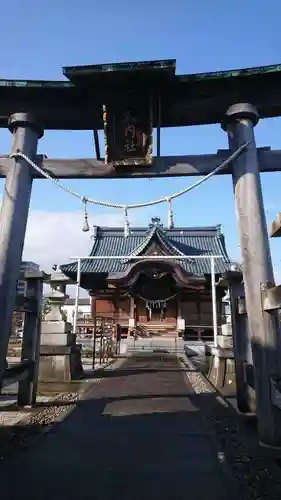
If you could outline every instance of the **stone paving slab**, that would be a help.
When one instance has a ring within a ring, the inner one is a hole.
[[[231,493],[222,470],[218,454],[200,412],[197,398],[205,396],[196,395],[177,357],[153,354],[128,358],[118,370],[109,370],[99,384],[94,384],[71,413],[35,446],[0,463],[1,500],[62,500],[66,499],[97,500],[184,500],[226,500],[231,498]]]

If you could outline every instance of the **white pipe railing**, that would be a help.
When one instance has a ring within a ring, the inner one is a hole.
[[[81,279],[81,258],[78,258],[77,273],[76,289],[75,304],[74,314],[73,327],[73,333],[76,334],[77,334],[77,327],[78,311],[79,299],[79,295]]]
[[[215,272],[215,260],[212,256],[211,261],[211,285],[212,305],[213,325],[214,343],[214,347],[217,347],[217,337],[218,333],[217,320],[217,312],[216,293]]]

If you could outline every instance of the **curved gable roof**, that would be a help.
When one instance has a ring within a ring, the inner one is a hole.
[[[229,269],[230,260],[227,254],[224,238],[219,226],[211,227],[177,228],[167,229],[157,226],[148,229],[139,227],[132,228],[128,237],[124,239],[124,228],[104,228],[98,227],[95,240],[90,255],[93,256],[128,256],[126,262],[118,260],[84,260],[81,265],[81,269],[82,273],[103,273],[110,274],[121,273],[125,271],[131,256],[138,255],[144,251],[153,237],[157,235],[160,241],[172,254],[192,256],[209,255],[221,255],[222,258],[216,260],[215,267],[217,274],[223,273]],[[181,266],[187,271],[197,275],[210,274],[210,263],[209,259],[192,259],[180,262]],[[77,273],[77,263],[74,262],[60,266],[63,273],[70,276]]]
[[[143,252],[145,255],[145,250],[149,247],[150,243],[156,238],[164,249],[170,254],[173,255],[173,254],[181,256],[186,255],[178,248],[166,237],[165,233],[159,225],[153,225],[147,233],[147,237],[143,239],[143,240],[131,253],[127,259],[122,262],[126,263],[129,262],[131,258],[141,255]]]

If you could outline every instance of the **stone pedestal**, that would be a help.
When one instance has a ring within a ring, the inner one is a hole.
[[[72,380],[78,380],[82,378],[83,374],[81,359],[81,346],[77,345],[72,347],[70,346],[41,346],[40,351],[40,359],[39,382],[68,382]]]
[[[213,385],[218,389],[223,392],[228,394],[228,395],[236,393],[235,372],[234,354],[232,348],[221,347],[211,348],[211,362],[209,371],[208,378]]]
[[[81,358],[81,345],[76,345],[76,336],[71,333],[72,324],[63,321],[42,322],[40,353],[40,359],[39,380],[44,382],[51,381],[68,381],[80,379],[83,374]]]
[[[220,390],[229,394],[236,393],[235,367],[233,345],[232,328],[230,323],[226,323],[221,326],[221,334],[217,336],[217,347],[213,347],[211,350],[211,362],[208,377],[211,383]]]
[[[52,275],[51,286],[53,290],[49,297],[50,306],[50,310],[42,322],[41,333],[39,379],[40,382],[67,382],[80,379],[83,375],[83,371],[81,359],[81,345],[76,345],[76,336],[72,332],[72,325],[66,321],[65,316],[61,308],[68,296],[65,293],[65,283],[66,277],[60,273],[55,273],[56,276]]]

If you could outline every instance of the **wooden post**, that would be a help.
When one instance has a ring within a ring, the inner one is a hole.
[[[18,396],[17,400],[19,406],[33,405],[36,401],[39,368],[40,346],[41,322],[42,305],[43,285],[45,274],[39,271],[38,273],[30,273],[29,278],[27,275],[27,284],[26,297],[29,298],[35,299],[36,303],[35,309],[31,312],[25,312],[24,317],[24,321],[22,347],[21,361],[28,361],[32,363],[32,370],[29,378],[19,381]]]
[[[218,325],[217,324],[217,302],[216,293],[215,272],[215,259],[211,257],[211,285],[212,303],[212,307],[213,325],[213,329],[214,347],[217,347]]]
[[[100,365],[102,364],[103,354],[103,339],[105,323],[104,319],[102,319],[101,327],[100,340],[100,352],[99,361]]]
[[[0,216],[0,380],[5,368],[6,357],[13,311],[15,306],[16,294],[16,284],[19,277],[21,261],[26,229],[32,185],[33,175],[33,170],[23,158],[16,158],[12,160],[12,165],[6,178]],[[24,113],[16,113],[10,116],[8,124],[9,128],[13,135],[12,154],[18,150],[34,160],[36,155],[38,140],[43,134],[42,130],[31,115]]]
[[[274,285],[274,280],[262,194],[256,144],[255,145],[254,128],[258,121],[258,112],[252,105],[243,103],[231,106],[227,111],[223,125],[228,134],[230,147],[233,151],[247,141],[251,141],[246,150],[233,163],[233,180],[236,211],[242,257],[242,263],[249,331],[251,342],[255,379],[256,407],[258,422],[259,440],[264,446],[271,447],[281,446],[281,413],[273,409],[271,398],[270,376],[280,376],[280,353],[279,349],[280,341],[280,329],[276,312],[265,312],[262,303],[261,290],[264,285]]]

